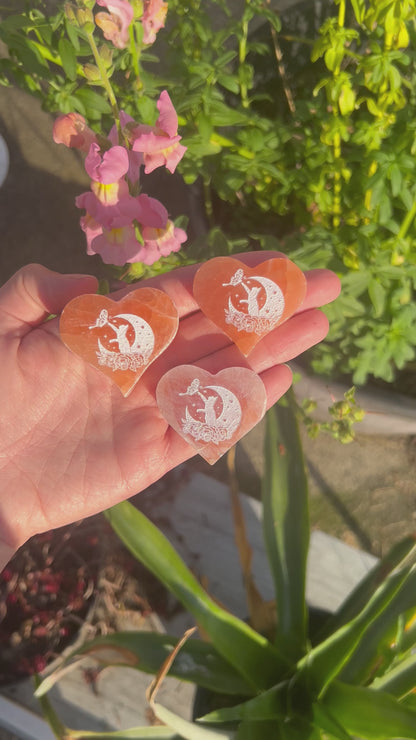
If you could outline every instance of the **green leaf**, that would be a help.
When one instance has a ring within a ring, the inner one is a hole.
[[[118,740],[181,740],[181,736],[175,731],[169,727],[163,726],[146,726],[144,727],[135,727],[124,730],[105,732],[99,732],[80,730],[71,730],[66,736],[74,740],[78,738],[82,740],[86,738],[93,738],[96,740],[104,740],[107,738],[118,738]]]
[[[306,651],[306,611],[305,596],[306,564],[309,540],[308,484],[303,459],[303,455],[296,418],[292,407],[286,402],[285,406],[278,402],[266,415],[265,463],[262,487],[263,511],[263,526],[267,552],[274,580],[277,612],[277,626],[276,643],[283,654],[292,661],[296,662]]]
[[[359,612],[363,609],[380,585],[393,570],[398,567],[403,560],[410,554],[415,547],[415,539],[411,534],[394,545],[390,550],[368,573],[356,586],[334,614],[328,621],[325,626],[324,636],[331,634],[357,616]]]
[[[339,677],[344,681],[352,683],[362,683],[369,680],[373,677],[375,670],[379,671],[382,666],[389,664],[394,656],[389,649],[391,643],[395,638],[398,620],[401,615],[415,607],[416,580],[416,572],[412,570],[381,613],[373,619],[359,645],[359,649],[354,652]],[[396,578],[399,583],[400,572],[392,575],[388,580]]]
[[[321,702],[348,732],[365,740],[391,740],[397,738],[415,740],[416,736],[416,712],[402,705],[387,693],[359,686],[354,686],[335,681],[328,688]]]
[[[176,597],[193,615],[199,625],[207,634],[216,648],[245,678],[252,687],[263,689],[271,685],[282,666],[282,660],[278,653],[267,640],[244,623],[217,605],[206,593],[169,542],[154,524],[129,502],[122,502],[105,513],[113,528],[134,556],[148,568]]]
[[[213,126],[210,118],[205,115],[203,111],[201,111],[198,116],[197,121],[198,130],[201,137],[205,144],[208,143],[210,138],[213,131]]]
[[[338,101],[340,111],[343,116],[348,116],[354,110],[356,101],[356,97],[355,93],[350,84],[344,84],[341,88],[340,95]]]
[[[213,711],[201,718],[204,723],[233,722],[237,722],[242,720],[257,721],[283,719],[287,716],[288,708],[289,704],[288,699],[293,682],[289,680],[277,685],[253,698],[232,707],[228,707]]]
[[[86,118],[96,120],[103,114],[111,114],[111,107],[106,98],[104,93],[100,94],[87,87],[83,87],[76,91],[76,97],[80,100],[86,111]]]
[[[399,194],[400,198],[402,201],[407,210],[409,210],[413,207],[414,197],[410,191],[407,187],[403,187]]]
[[[402,175],[400,169],[397,164],[393,164],[390,170],[390,177],[392,189],[392,193],[395,198],[400,193],[402,186],[403,180]]]
[[[157,703],[152,703],[151,705],[156,717],[180,734],[186,740],[234,740],[236,734],[234,730],[217,729],[209,728],[204,726],[199,723],[194,723],[184,719],[165,707]]]
[[[342,276],[342,287],[350,296],[357,297],[364,293],[368,286],[371,276],[370,271],[361,268],[360,270],[347,273],[345,276]]]
[[[70,42],[73,46],[76,51],[80,52],[80,43],[78,33],[76,28],[65,18],[65,29],[68,36]]]
[[[404,630],[400,635],[399,653],[405,653],[412,648],[416,647],[416,607],[413,607],[410,611],[410,617],[406,616],[409,622],[406,626]]]
[[[216,59],[215,64],[217,69],[227,65],[236,58],[237,55],[237,51],[233,50],[228,50],[230,51],[226,51]]]
[[[332,681],[339,673],[357,649],[357,646],[362,647],[360,643],[368,627],[386,611],[412,572],[408,569],[392,574],[376,591],[362,611],[353,619],[330,636],[324,641],[311,650],[309,654],[299,663],[299,668],[303,667],[308,675],[311,686],[321,695]]]
[[[365,11],[366,11],[365,0],[351,0],[351,4],[358,24],[362,24],[362,23],[364,19]]]
[[[73,652],[69,653],[57,672],[45,677],[36,692],[37,697],[41,696],[51,689],[60,676],[62,669],[75,658],[82,656],[90,656],[105,666],[114,665],[124,665],[147,673],[156,674],[176,646],[178,639],[168,635],[148,632],[128,631],[105,636],[89,641]],[[251,688],[233,668],[220,656],[212,645],[201,640],[188,639],[176,656],[169,672],[173,676],[181,680],[190,681],[219,693],[244,695],[251,693]]]
[[[368,286],[368,291],[370,299],[373,305],[374,311],[374,315],[379,318],[383,313],[385,306],[387,295],[387,291],[377,278],[370,279]]]
[[[74,47],[72,43],[66,38],[61,38],[58,43],[58,50],[61,60],[64,71],[67,77],[72,81],[76,80],[77,74],[76,70],[77,66],[77,60]]]
[[[321,703],[317,702],[313,704],[313,714],[315,726],[338,740],[352,740],[350,735]]]
[[[247,114],[231,108],[221,101],[215,100],[211,104],[208,114],[214,126],[227,126],[248,124],[249,118]]]
[[[278,730],[276,722],[272,721],[257,722],[251,721],[244,721],[239,725],[235,740],[271,740],[272,737],[280,740],[280,735],[277,734]]]
[[[233,75],[227,74],[218,74],[218,83],[231,92],[238,95],[240,87],[237,79]]]
[[[402,661],[391,670],[386,673],[382,676],[375,679],[371,685],[371,688],[387,692],[398,699],[402,699],[408,694],[414,691],[416,684],[416,654],[412,654]]]

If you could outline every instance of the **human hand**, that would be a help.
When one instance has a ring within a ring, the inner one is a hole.
[[[291,384],[291,370],[284,364],[324,338],[328,330],[327,318],[316,307],[334,300],[340,291],[338,277],[326,269],[307,272],[307,294],[301,308],[295,315],[264,338],[246,360],[228,338],[199,311],[192,294],[193,277],[198,266],[184,267],[132,287],[152,286],[165,291],[175,303],[180,317],[179,330],[172,344],[146,371],[127,399],[109,379],[70,352],[60,340],[57,319],[45,321],[49,314],[59,314],[68,301],[80,294],[96,292],[97,280],[91,276],[60,275],[38,265],[29,265],[21,270],[0,289],[0,345],[2,362],[0,452],[0,567],[6,563],[16,549],[34,534],[61,526],[101,511],[144,489],[174,467],[196,453],[162,418],[155,401],[155,390],[160,377],[174,365],[195,363],[214,373],[227,366],[248,366],[260,375],[266,389],[268,407],[281,397]],[[254,252],[238,256],[240,260],[252,267],[277,253]],[[111,297],[121,297],[129,289],[123,289]]]

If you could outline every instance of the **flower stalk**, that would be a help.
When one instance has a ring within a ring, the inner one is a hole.
[[[112,111],[117,129],[120,144],[122,141],[122,136],[120,120],[120,115],[117,101],[104,63],[99,52],[92,32],[87,29],[86,35],[98,69],[100,73],[102,83],[107,95]]]

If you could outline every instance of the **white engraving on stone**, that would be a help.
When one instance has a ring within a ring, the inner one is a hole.
[[[269,278],[261,276],[254,276],[246,277],[242,269],[238,269],[232,277],[229,283],[223,283],[223,287],[232,286],[232,287],[241,286],[245,294],[237,296],[238,307],[234,305],[231,295],[228,300],[228,306],[225,310],[225,318],[226,322],[236,327],[238,331],[254,332],[260,334],[270,330],[283,313],[285,305],[283,293],[279,286]]]
[[[210,385],[202,387],[199,380],[195,378],[184,393],[179,393],[180,396],[197,396],[196,403],[186,405],[185,412],[185,418],[181,420],[184,434],[189,434],[197,441],[212,442],[216,444],[231,438],[241,422],[242,412],[240,402],[233,392],[222,386]],[[194,414],[203,416],[199,419],[195,418]]]
[[[106,366],[114,370],[136,370],[148,361],[153,351],[155,339],[153,331],[150,326],[143,318],[133,314],[118,314],[110,321],[107,309],[102,309],[96,321],[89,329],[102,328],[107,327],[114,332],[116,336],[98,338],[98,350],[96,354],[99,365]],[[118,345],[116,350],[110,349],[108,345]],[[103,345],[104,340],[107,346]]]

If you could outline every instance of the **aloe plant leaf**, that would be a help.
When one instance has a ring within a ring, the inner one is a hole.
[[[289,701],[290,681],[285,681],[260,694],[256,697],[240,703],[232,707],[228,707],[212,711],[199,719],[204,723],[233,722],[238,722],[243,720],[254,721],[285,719],[288,713]]]
[[[365,633],[365,638],[360,642],[359,649],[355,650],[341,672],[339,678],[347,683],[366,683],[370,681],[376,671],[386,670],[395,656],[395,652],[389,648],[395,640],[398,620],[404,614],[415,608],[416,580],[416,571],[412,570],[402,583],[396,593],[392,595],[391,600],[379,614],[374,616]],[[399,583],[401,576],[400,572],[390,576],[388,580],[395,577]]]
[[[226,729],[218,729],[205,726],[197,722],[191,722],[177,715],[170,710],[158,703],[152,701],[151,705],[156,717],[173,729],[185,740],[234,740],[236,733],[234,730]]]
[[[104,740],[112,738],[116,738],[119,740],[181,740],[181,736],[169,727],[163,726],[132,727],[124,730],[105,732],[97,732],[81,730],[69,730],[66,736],[71,740],[89,738],[94,738],[94,740]]]
[[[392,740],[392,738],[400,738],[404,740],[416,740],[416,712],[399,703],[395,698],[383,691],[376,691],[370,688],[345,684],[335,680],[328,688],[321,702],[336,719],[351,734],[366,740]]]
[[[414,575],[408,568],[404,570],[393,574],[379,587],[366,606],[355,618],[338,630],[324,641],[312,649],[306,657],[299,662],[298,667],[306,671],[311,685],[318,694],[323,692],[328,685],[340,672],[352,656],[358,652],[357,648],[362,649],[362,643],[367,641],[367,630],[390,606],[395,597],[400,591],[403,585],[409,578],[409,574]],[[365,640],[360,639],[366,634]]]
[[[330,735],[338,740],[352,740],[351,736],[339,723],[326,708],[319,702],[315,702],[312,707],[313,711],[314,725],[324,731],[326,735]]]
[[[204,723],[236,723],[240,721],[238,739],[242,737],[253,738],[263,737],[261,729],[268,727],[270,731],[269,735],[264,735],[265,738],[275,737],[281,740],[311,740],[320,739],[319,728],[314,723],[314,717],[312,711],[312,703],[310,697],[297,690],[293,681],[287,681],[280,684],[254,698],[234,706],[211,712],[198,720]],[[246,726],[245,735],[242,734],[242,726]],[[259,734],[255,735],[255,726],[257,726]]]
[[[377,690],[385,691],[398,699],[402,699],[408,694],[415,690],[416,682],[416,654],[412,654],[403,660],[382,676],[377,678],[372,682],[371,687]]]
[[[256,722],[252,721],[244,721],[239,725],[235,740],[271,740],[271,738],[275,738],[277,740],[281,740],[278,727],[275,721]]]
[[[262,690],[273,684],[285,664],[278,652],[266,639],[243,622],[216,604],[208,595],[193,575],[167,539],[154,524],[129,502],[122,502],[105,513],[113,528],[134,556],[148,568],[178,599],[193,615],[197,623],[209,637],[217,650],[246,680],[253,689]]]
[[[416,645],[416,608],[414,607],[405,614],[405,621],[404,628],[400,636],[400,643],[398,647],[399,652],[405,653]]]
[[[355,617],[365,606],[378,587],[393,570],[399,567],[403,560],[406,559],[415,547],[415,537],[411,535],[404,538],[392,547],[388,553],[379,561],[357,585],[328,621],[325,626],[322,638],[327,636],[335,631]]]
[[[92,657],[104,666],[126,666],[155,675],[176,646],[178,639],[173,636],[145,631],[127,631],[100,637],[89,641],[67,655],[59,670],[44,679],[34,694],[38,697],[44,695],[59,679],[63,668],[73,660],[82,656]],[[217,692],[228,694],[249,695],[252,689],[244,679],[216,650],[212,645],[201,640],[187,639],[176,656],[170,670],[170,675],[182,680],[192,682]]]
[[[266,414],[265,461],[262,489],[263,509],[263,525],[266,547],[275,586],[277,617],[276,643],[282,653],[294,663],[306,652],[307,614],[305,599],[306,568],[309,540],[308,486],[296,417],[292,407],[286,401],[287,405],[277,404]]]

